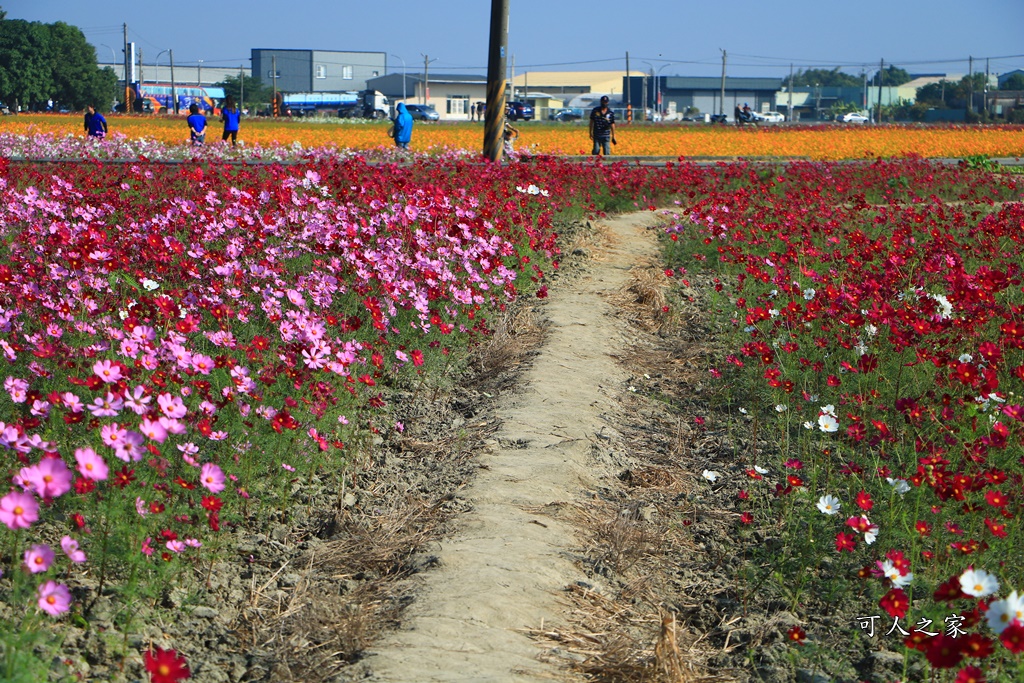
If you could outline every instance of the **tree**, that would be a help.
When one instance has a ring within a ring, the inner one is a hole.
[[[864,82],[862,78],[840,71],[838,67],[832,70],[822,69],[810,69],[797,71],[793,77],[793,87],[808,87],[812,86],[833,87],[859,87]],[[790,80],[787,78],[783,80],[783,87],[788,86]]]
[[[883,86],[897,86],[908,82],[913,79],[907,71],[894,65],[889,65],[884,71]],[[870,85],[878,86],[878,74],[877,71],[870,81]]]
[[[242,97],[244,84],[244,98],[246,102],[262,104],[270,102],[273,97],[272,87],[263,84],[259,78],[241,74],[237,76],[229,76],[214,85],[224,89],[225,95],[230,96],[237,102],[240,108],[244,108]]]
[[[1024,90],[1024,74],[1020,73],[1015,73],[1006,79],[999,87],[1000,90],[1010,90],[1015,91],[1020,90]]]
[[[116,77],[110,69],[105,72],[98,70],[95,51],[78,28],[59,22],[52,24],[7,19],[0,9],[0,98],[10,105],[18,104],[27,109],[42,109],[50,99],[58,106],[80,109],[92,103],[102,107],[113,100],[116,89]]]

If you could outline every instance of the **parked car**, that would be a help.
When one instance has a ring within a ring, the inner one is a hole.
[[[8,115],[12,113],[11,112],[7,105],[1,102],[0,103],[0,114],[4,115]]]
[[[549,115],[550,120],[566,122],[578,120],[582,118],[582,114],[580,111],[571,109],[562,109]]]
[[[508,118],[513,121],[522,120],[532,120],[534,117],[534,108],[527,103],[514,101],[508,103]]]
[[[763,113],[755,113],[754,116],[755,120],[760,123],[781,123],[785,121],[784,115],[777,111],[770,111]]]
[[[435,121],[439,120],[440,117],[438,113],[432,105],[410,104],[406,104],[406,108],[414,120]]]
[[[838,122],[849,123],[861,123],[861,124],[869,122],[869,118],[861,113],[851,112],[840,116],[836,119]]]

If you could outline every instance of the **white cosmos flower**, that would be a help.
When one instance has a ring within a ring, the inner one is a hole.
[[[145,278],[141,280],[142,287],[149,291],[151,291],[159,288],[160,284],[151,279]]]
[[[814,427],[813,423],[809,422],[810,421],[806,421],[803,423],[803,427],[807,430],[812,430]]]
[[[965,594],[974,597],[984,597],[996,593],[999,589],[999,583],[996,577],[981,569],[967,569],[960,577],[959,581],[961,589]]]
[[[824,495],[819,498],[817,507],[821,512],[827,515],[833,515],[837,514],[841,507],[841,502],[835,496],[829,495]]]
[[[755,464],[754,469],[755,471],[760,474],[767,474],[769,470],[766,469],[756,465]]]
[[[867,530],[864,534],[864,539],[865,543],[869,545],[873,543],[877,539],[878,531],[878,526],[874,524],[870,524]]]
[[[808,288],[803,290],[803,296],[807,301],[813,300],[816,294],[816,290],[813,288]]]
[[[788,410],[788,406],[783,404],[778,404],[775,406],[775,410],[780,413],[784,412]]]
[[[973,356],[968,353],[964,353],[959,356],[958,361],[965,364],[973,362]]]
[[[893,487],[895,492],[902,495],[910,491],[911,488],[907,480],[900,478],[893,478],[887,477],[886,479],[889,484]]]
[[[890,560],[887,559],[878,563],[884,576],[890,580],[894,587],[903,588],[909,585],[913,579],[913,573],[902,574],[893,564]]]
[[[1019,596],[1017,591],[1013,591],[1007,598],[990,603],[988,609],[985,614],[988,625],[996,634],[1001,634],[1010,623],[1015,619],[1024,625],[1024,596]]]
[[[713,483],[721,476],[720,473],[706,469],[704,469],[702,473],[703,478],[704,478],[710,482]]]
[[[824,432],[829,433],[838,431],[838,421],[832,414],[824,413],[819,416],[818,421],[819,429]]]

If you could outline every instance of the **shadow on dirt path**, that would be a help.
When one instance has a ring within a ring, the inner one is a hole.
[[[457,534],[437,547],[438,569],[422,576],[415,603],[408,608],[402,628],[380,643],[367,661],[377,681],[549,681],[566,675],[537,660],[540,649],[522,630],[562,622],[556,595],[568,585],[587,579],[571,557],[579,542],[569,521],[568,503],[581,500],[622,449],[621,436],[605,419],[615,413],[615,398],[627,376],[612,357],[627,346],[630,332],[613,314],[608,298],[627,283],[631,267],[652,263],[658,254],[655,239],[645,228],[656,220],[653,213],[638,213],[604,220],[586,271],[558,283],[540,311],[546,320],[547,338],[522,378],[519,392],[504,399],[497,413],[504,425],[478,457],[479,474],[462,495],[473,509],[462,518]]]

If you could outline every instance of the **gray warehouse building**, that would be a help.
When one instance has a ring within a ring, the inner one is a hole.
[[[266,85],[275,86],[278,91],[289,93],[358,91],[366,89],[367,80],[384,75],[387,71],[387,54],[383,52],[337,51],[302,49],[277,49],[255,48],[251,50],[252,76],[258,78]]]

